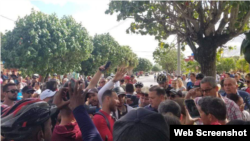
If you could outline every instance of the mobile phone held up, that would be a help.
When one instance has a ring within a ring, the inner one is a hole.
[[[198,110],[195,104],[194,100],[190,99],[186,100],[185,99],[185,104],[189,113],[192,118],[200,118],[200,115]]]
[[[70,86],[73,93],[74,90],[76,81],[72,78],[70,81],[70,85],[71,84]]]
[[[104,70],[101,71],[105,71],[110,67],[111,63],[109,60],[104,67]]]

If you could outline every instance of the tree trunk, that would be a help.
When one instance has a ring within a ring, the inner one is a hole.
[[[206,76],[211,76],[215,77],[216,75],[216,51],[217,47],[212,44],[214,43],[210,43],[206,42],[208,43],[203,43],[203,46],[201,46],[198,48],[194,54],[195,59],[198,61],[201,66],[201,73],[205,75]]]
[[[44,79],[45,84],[48,77],[49,73],[47,73]]]

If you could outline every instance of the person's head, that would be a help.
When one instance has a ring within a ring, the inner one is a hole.
[[[228,98],[235,102],[239,107],[241,111],[243,111],[245,106],[245,105],[244,101],[242,97],[236,94],[227,94],[227,98]]]
[[[181,108],[181,116],[180,120],[182,124],[185,124],[186,120],[185,122],[186,116],[185,104],[184,106],[185,99],[183,98],[180,98],[172,100],[175,101],[177,104],[178,102],[178,104]]]
[[[15,71],[12,71],[12,74],[15,75]]]
[[[102,107],[104,107],[108,108],[111,112],[115,112],[117,108],[118,103],[119,105],[118,97],[115,91],[109,90],[107,90],[103,93],[102,98]]]
[[[12,101],[16,101],[17,100],[17,96],[18,90],[16,84],[12,83],[8,83],[4,85],[3,88],[3,92],[5,99],[3,100]]]
[[[241,79],[240,78],[238,74],[234,74],[236,75],[234,77],[237,82]]]
[[[146,109],[144,108],[139,108],[129,112],[120,119],[114,123],[113,137],[114,141],[151,141],[155,140],[156,141],[169,141],[170,139],[169,131],[169,127],[167,123],[165,121],[162,115]]]
[[[166,101],[161,102],[158,108],[158,113],[163,114],[161,115],[165,114],[170,113],[175,116],[179,118],[180,120],[181,114],[181,108],[178,103],[177,103],[174,101],[170,100],[166,100]]]
[[[224,89],[227,95],[228,94],[236,94],[237,92],[238,87],[237,82],[234,78],[225,78],[224,83]]]
[[[183,82],[180,77],[179,79],[178,77],[177,81],[179,89],[180,88],[184,86],[183,83]]]
[[[196,77],[195,73],[190,73],[190,78],[192,82],[196,81]]]
[[[27,100],[23,100],[19,101],[13,106],[8,110],[2,114],[1,119],[1,133],[3,137],[7,140],[29,141],[50,141],[51,139],[52,134],[51,125],[51,121],[50,117],[53,113],[56,110],[51,110],[49,104],[38,99],[25,99]]]
[[[62,83],[63,85],[70,80],[67,79],[69,78],[64,78]]]
[[[41,86],[40,82],[35,82],[35,89],[40,89],[40,84]]]
[[[133,94],[134,92],[134,88],[133,84],[126,84],[125,90],[127,94],[128,93]]]
[[[141,97],[141,101],[142,107],[144,107],[150,104],[149,99],[148,93],[142,93]]]
[[[23,79],[23,77],[21,76],[19,76],[18,79],[19,82],[21,83]]]
[[[46,83],[46,89],[50,89],[52,91],[56,91],[58,89],[58,85],[57,81],[53,79],[54,80],[51,80],[47,82]]]
[[[124,78],[125,84],[128,84],[130,80],[130,76],[125,76]]]
[[[171,113],[167,113],[163,114],[164,119],[167,124],[170,125],[181,125],[180,119]]]
[[[250,88],[250,73],[249,73],[245,76],[245,80],[247,81],[245,81],[247,85],[248,88]]]
[[[32,78],[34,82],[38,82],[39,75],[37,74],[33,74]]]
[[[204,97],[205,96],[210,96],[217,97],[218,95],[218,91],[219,89],[216,83],[216,81],[214,77],[208,76],[204,78],[203,78],[200,83],[201,83],[201,91]]]
[[[47,89],[43,91],[40,95],[40,99],[44,101],[48,102],[53,99],[53,98],[56,93],[56,91],[53,91],[49,89]]]
[[[89,89],[86,97],[90,98],[89,99],[89,103],[93,106],[95,106],[99,107],[99,101],[97,96],[98,94],[98,90],[95,88],[91,88],[93,89]]]
[[[54,73],[53,75],[53,79],[57,79],[57,73]]]
[[[156,86],[154,86],[150,88],[149,91],[149,100],[151,107],[156,108],[154,109],[158,109],[158,105],[159,106],[161,102],[165,100],[165,97],[166,93],[164,88],[162,87]]]
[[[201,73],[200,73],[196,75],[196,80],[202,80],[204,77],[205,76]]]
[[[141,88],[142,90],[143,84],[144,83],[138,82],[135,84],[136,92],[140,94],[142,92]]]
[[[22,90],[22,93],[23,99],[30,98],[31,98],[33,94],[35,91],[33,88],[34,87],[29,86],[25,86]]]
[[[182,98],[183,96],[182,91],[176,91],[175,89],[171,89],[170,92],[170,97],[169,95],[170,100],[179,99],[177,98]]]
[[[172,80],[171,86],[175,89],[177,90],[179,87],[178,81],[176,80]]]
[[[115,91],[118,96],[119,103],[118,101],[117,106],[117,107],[121,107],[124,106],[126,99],[126,94],[123,88],[121,87],[117,87],[112,90]]]
[[[226,73],[225,76],[225,78],[230,78],[230,73]]]
[[[182,75],[182,79],[185,80],[186,80],[186,75]]]
[[[106,83],[106,79],[105,78],[101,78],[99,82],[99,87],[103,87]]]
[[[121,81],[120,79],[120,84],[124,84],[124,79],[122,79]]]
[[[224,80],[223,78],[220,82],[221,88],[223,91],[224,89]]]
[[[198,108],[200,113],[201,119],[204,125],[208,125],[212,123],[213,122],[219,121],[223,121],[226,120],[227,109],[225,104],[223,100],[219,98],[213,97],[211,97],[207,96],[209,97],[204,97],[198,101]]]
[[[157,83],[158,83],[160,87],[167,88],[168,86],[168,81],[167,77],[163,74],[159,74],[161,75],[158,75],[157,79]]]
[[[131,80],[135,79],[134,78],[134,75],[131,75]]]

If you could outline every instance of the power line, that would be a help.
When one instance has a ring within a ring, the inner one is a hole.
[[[0,16],[4,18],[12,21],[15,22],[15,20],[13,20],[2,15],[0,15]]]

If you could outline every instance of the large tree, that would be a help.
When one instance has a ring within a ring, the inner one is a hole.
[[[162,66],[163,70],[165,70],[169,72],[170,73],[171,73],[176,70],[177,70],[177,49],[173,48],[173,46],[168,48],[163,47],[159,47],[157,48],[156,49],[153,53],[153,55],[155,62]],[[181,64],[181,68],[183,72],[184,70],[184,64],[185,64],[184,60],[184,56],[181,52],[181,59],[180,57]]]
[[[152,69],[152,71],[157,72],[162,70],[160,65],[159,64],[155,64]]]
[[[225,58],[221,58],[220,61],[217,62],[217,71],[220,73],[224,72],[222,71],[230,72],[231,70],[235,70],[236,68],[236,60],[232,57],[229,57]]]
[[[1,52],[2,60],[5,61],[5,68],[17,68],[22,70],[29,74],[34,73],[38,73],[44,76],[50,73],[55,73],[62,74],[74,71],[80,70],[82,61],[88,59],[93,49],[93,44],[91,38],[88,34],[87,30],[79,23],[76,22],[73,17],[69,16],[64,16],[63,18],[59,19],[55,14],[49,15],[39,12],[32,10],[31,14],[26,16],[23,18],[18,18],[15,24],[15,28],[11,31],[6,32],[3,36]]]
[[[153,65],[152,64],[148,59],[144,58],[139,58],[138,60],[139,64],[137,66],[134,70],[135,71],[143,71],[147,72],[151,70]]]
[[[245,31],[249,29],[250,7],[250,2],[246,1],[239,1],[235,2],[229,1],[213,1],[210,0],[206,1],[189,1],[184,2],[172,1],[112,1],[109,5],[109,9],[104,13],[109,14],[118,13],[117,18],[118,21],[127,19],[128,18],[132,18],[135,20],[126,31],[144,35],[148,34],[154,36],[163,46],[165,40],[171,35],[178,35],[180,42],[188,44],[194,54],[194,58],[201,64],[201,72],[206,75],[215,76],[216,64],[216,50],[228,41],[241,34]]]
[[[250,31],[247,32],[249,33],[245,33],[246,37],[243,41],[241,47],[241,54],[244,54],[244,57],[246,61],[250,64]],[[249,67],[250,69],[250,66]]]

